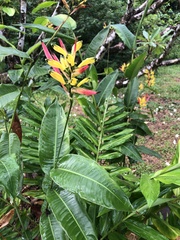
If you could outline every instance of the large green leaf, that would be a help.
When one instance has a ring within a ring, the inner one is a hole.
[[[180,229],[177,228],[172,226],[167,222],[159,218],[155,219],[152,219],[153,224],[154,224],[159,231],[160,232],[169,239],[177,239],[178,236],[179,238],[180,234]]]
[[[108,75],[104,78],[102,80],[98,86],[97,90],[95,90],[99,93],[95,95],[95,99],[98,106],[99,106],[103,105],[105,101],[111,94],[116,82],[118,75],[118,70],[117,70],[113,72]]]
[[[127,108],[133,108],[136,103],[137,103],[138,91],[139,85],[138,78],[137,77],[133,78],[129,83],[125,94],[124,100],[124,103]]]
[[[93,39],[89,45],[86,51],[85,56],[86,58],[91,57],[95,57],[95,56],[102,45],[104,44],[109,32],[109,27],[102,29]]]
[[[140,181],[140,189],[146,200],[149,207],[151,207],[153,204],[157,199],[159,195],[160,191],[160,185],[159,181],[157,181],[153,179],[152,180],[148,174],[143,174]]]
[[[66,117],[63,109],[56,100],[48,109],[42,121],[39,140],[39,153],[40,163],[42,168],[45,173],[48,173],[50,169],[54,166],[55,166],[55,162],[62,156],[66,155],[69,151],[70,146],[69,145],[69,136],[68,129],[66,129],[63,139],[63,134],[65,126],[66,121]]]
[[[5,57],[11,55],[15,55],[21,58],[30,58],[30,56],[28,54],[17,49],[12,47],[6,47],[0,46],[0,57]]]
[[[20,142],[18,136],[14,133],[9,133],[11,134],[5,133],[4,132],[1,136],[0,143],[0,158],[5,157],[3,156],[15,154],[17,156],[19,156],[20,152]]]
[[[45,1],[47,2],[43,2],[39,4],[32,10],[32,14],[33,14],[42,9],[47,8],[55,4],[57,4],[57,2],[53,1]]]
[[[15,9],[10,7],[1,7],[1,10],[9,16],[11,17],[12,16],[15,14]]]
[[[40,222],[40,229],[41,239],[44,240],[67,240],[67,237],[60,223],[61,222],[58,222],[52,213],[44,213],[41,215]]]
[[[146,225],[142,223],[138,222],[134,220],[133,220],[130,219],[125,221],[125,225],[126,225],[128,229],[140,237],[147,240],[168,240],[168,238],[167,238],[159,233],[159,232],[155,230],[149,226]]]
[[[94,230],[91,222],[84,208],[77,200],[74,194],[70,193],[67,191],[62,191],[58,193],[52,190],[47,192],[47,201],[56,219],[60,222],[62,227],[65,231],[68,236],[73,240],[96,240],[97,238],[96,234]]]
[[[55,33],[55,30],[51,28],[43,26],[44,25],[36,24],[24,24],[23,26],[26,28],[30,28],[34,29],[35,28],[39,30],[53,34]],[[72,37],[64,34],[60,32],[58,32],[56,36],[66,40],[71,43],[75,43],[74,42],[75,39]]]
[[[180,173],[180,168],[178,169],[176,169],[172,171],[162,174],[157,177],[155,177],[155,179],[163,183],[168,184],[175,184],[179,186],[180,186],[180,177],[179,179]]]
[[[135,37],[125,25],[121,24],[115,24],[111,25],[112,27],[120,38],[121,38],[124,43],[129,49],[133,49],[133,45]]]
[[[11,101],[15,101],[16,97],[20,94],[20,92],[16,86],[10,84],[6,85],[8,84],[1,84],[0,87],[0,108],[4,108],[7,104],[13,102]]]
[[[52,17],[48,17],[49,21],[56,26],[60,26],[62,23],[62,27],[74,30],[75,28],[76,30],[76,22],[69,16],[65,14],[60,14]]]
[[[125,72],[125,76],[130,80],[131,80],[136,77],[138,73],[142,67],[144,63],[144,58],[145,60],[146,53],[144,53],[142,54],[133,60],[129,66],[127,68]]]
[[[129,200],[125,194],[117,184],[112,180],[107,172],[100,166],[94,161],[88,158],[85,158],[81,156],[71,154],[73,155],[68,155],[62,158],[57,169],[53,169],[50,174],[55,183],[64,188],[75,193],[79,193],[80,197],[96,204],[103,206],[107,208],[120,210],[124,211],[128,211],[133,210]]]
[[[16,69],[10,70],[8,71],[8,75],[12,82],[15,83],[19,81],[24,71],[22,68],[21,69],[17,69],[16,71]]]
[[[6,156],[0,159],[0,184],[2,184],[5,188],[7,190],[8,194],[12,195],[14,199],[18,195],[19,191],[19,187],[20,171],[18,164],[17,164],[15,155],[10,155],[12,156]]]

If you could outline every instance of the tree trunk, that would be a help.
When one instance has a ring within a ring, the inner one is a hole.
[[[27,2],[24,0],[20,0],[20,22],[21,24],[25,24],[26,22],[27,6]],[[24,47],[25,39],[25,27],[24,29],[23,25],[20,26],[20,31],[18,41],[18,46],[17,48],[22,51],[23,51]]]

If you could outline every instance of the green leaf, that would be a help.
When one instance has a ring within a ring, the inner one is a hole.
[[[156,200],[158,198],[160,191],[160,185],[159,181],[157,181],[153,179],[152,180],[148,174],[143,174],[140,181],[140,189],[146,200],[149,207],[150,208]]]
[[[146,53],[144,53],[142,54],[133,60],[127,68],[125,72],[125,76],[130,80],[131,80],[136,77],[137,77],[138,74],[144,63],[144,58],[145,60]]]
[[[48,214],[43,213],[41,216],[40,221],[40,229],[41,239],[44,240],[67,240],[67,237],[60,223],[61,222],[58,222],[52,213],[46,213]]]
[[[124,222],[128,229],[140,237],[143,238],[147,240],[168,240],[168,238],[166,238],[166,237],[162,235],[157,231],[152,228],[151,227],[139,222],[129,219]]]
[[[96,89],[98,85],[98,76],[96,68],[94,65],[95,64],[92,64],[89,69],[88,77],[91,79],[92,87],[94,89]]]
[[[134,78],[129,82],[125,95],[124,99],[124,103],[127,108],[133,108],[137,102],[138,93],[139,83],[138,78],[134,77],[136,78]]]
[[[113,140],[106,142],[108,143],[105,143],[102,145],[101,150],[109,150],[113,149],[113,148],[121,145],[130,139],[133,135],[134,134],[128,134],[126,135],[118,137],[120,138],[112,139]]]
[[[98,106],[99,106],[103,105],[106,100],[111,94],[116,82],[118,75],[118,70],[117,70],[112,73],[108,75],[104,78],[102,80],[98,86],[97,90],[95,90],[99,93],[95,95],[95,99]]]
[[[63,108],[59,105],[57,101],[55,101],[48,109],[42,121],[39,139],[39,153],[40,163],[42,168],[45,173],[48,173],[50,169],[54,166],[56,161],[62,156],[66,155],[69,151],[69,135],[68,130],[67,128],[64,137],[64,139],[62,139],[63,135],[63,133],[66,121],[66,117]],[[60,146],[60,144],[61,145],[61,151],[60,149],[59,151]],[[62,145],[61,144],[63,140]]]
[[[179,179],[180,173],[180,168],[178,169],[176,169],[172,171],[166,173],[162,173],[162,174],[154,178],[157,180],[163,183],[168,184],[175,184],[179,186],[180,186],[180,177]]]
[[[62,27],[74,30],[74,28],[75,30],[77,26],[75,21],[69,16],[65,14],[60,14],[52,17],[48,17],[49,21],[56,26],[60,26],[62,23]]]
[[[0,57],[5,57],[11,55],[15,55],[21,58],[21,57],[24,58],[30,58],[30,56],[28,54],[17,49],[12,47],[6,47],[0,46]]]
[[[5,36],[1,34],[0,35],[0,39],[2,39],[2,41],[3,41],[10,45],[11,47],[15,48],[15,46],[9,42]]]
[[[10,84],[6,85],[8,84],[1,84],[0,87],[0,108],[4,108],[7,104],[13,102],[11,101],[15,101],[15,99],[19,96],[20,92],[16,86]]]
[[[117,35],[121,38],[124,43],[129,49],[133,49],[133,45],[135,38],[134,34],[132,34],[132,33],[125,25],[121,24],[115,24],[111,25],[112,27],[115,31]]]
[[[4,25],[5,24],[0,24],[0,29],[2,29],[6,28],[13,31],[17,32],[21,32],[20,31],[19,29],[12,26]]]
[[[74,136],[82,146],[96,154],[97,154],[97,149],[91,142],[87,141],[87,139],[80,135],[79,132],[78,133],[75,129],[72,134],[72,136]]]
[[[5,156],[5,157],[0,159],[0,184],[2,184],[5,188],[7,190],[8,194],[12,195],[14,199],[18,195],[19,191],[19,186],[20,170],[18,165],[16,161],[15,155],[10,155],[12,156]]]
[[[178,142],[176,151],[174,156],[172,160],[172,164],[175,164],[180,163],[180,139]]]
[[[137,146],[135,147],[139,150],[138,151],[144,154],[150,155],[151,156],[155,156],[157,158],[162,158],[162,156],[158,153],[144,146]]]
[[[9,155],[16,154],[14,155],[19,156],[20,152],[20,142],[18,136],[14,133],[9,133],[11,134],[5,133],[4,132],[1,136],[0,143],[0,158],[7,156],[5,155]]]
[[[49,22],[49,21],[46,16],[39,16],[41,17],[37,17],[34,21],[33,24],[39,24],[43,26],[47,26]],[[34,33],[38,31],[36,28],[33,28],[32,31]],[[46,3],[45,1],[44,3]]]
[[[9,16],[11,17],[12,16],[15,14],[15,9],[10,7],[2,7],[1,10]]]
[[[48,33],[54,34],[55,32],[55,30],[51,28],[43,26],[39,24],[24,24],[23,26],[26,28],[33,28],[31,29],[35,28]],[[75,39],[74,38],[64,34],[60,32],[58,32],[56,36],[66,40],[71,43],[74,43]]]
[[[21,76],[24,71],[23,69],[16,69],[18,70],[15,69],[13,70],[9,70],[8,73],[9,77],[13,83],[15,83],[19,81],[21,77]]]
[[[131,158],[136,161],[142,161],[142,158],[135,145],[131,143],[126,143],[122,145],[121,148],[121,153]]]
[[[96,204],[103,206],[107,208],[120,210],[125,211],[131,211],[132,207],[127,197],[118,185],[112,180],[107,172],[93,160],[77,155],[68,155],[62,158],[59,164],[58,169],[53,169],[50,174],[55,183],[64,188],[75,193],[79,193],[80,197]]]
[[[166,237],[169,239],[175,239],[180,236],[180,229],[177,228],[172,226],[167,222],[159,218],[155,219],[153,217],[152,221],[155,226],[159,231],[160,232]]]
[[[47,8],[55,4],[57,4],[57,2],[53,1],[45,1],[47,2],[43,2],[39,4],[32,10],[32,14],[33,14],[42,9]]]
[[[127,240],[127,238],[123,235],[119,233],[114,231],[115,232],[110,233],[108,236],[108,240]]]
[[[67,191],[62,191],[58,193],[52,190],[47,192],[47,201],[56,219],[60,222],[62,227],[65,231],[69,238],[73,240],[96,240],[97,238],[96,234],[94,230],[91,222],[84,208],[77,200],[74,194],[70,193]]]
[[[98,52],[100,47],[104,44],[109,32],[109,27],[102,29],[93,39],[89,45],[87,49],[85,54],[85,58],[94,57],[96,56],[97,52]]]

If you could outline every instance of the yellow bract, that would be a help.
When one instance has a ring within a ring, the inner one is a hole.
[[[63,64],[58,61],[51,59],[49,61],[48,59],[48,64],[52,67],[58,68],[62,71],[64,71],[65,67],[66,68]]]
[[[58,73],[54,71],[52,71],[51,73],[50,71],[50,76],[61,83],[63,85],[67,84],[66,83],[64,79],[61,74]]]
[[[77,79],[75,78],[71,78],[71,80],[70,85],[75,86],[77,85]]]
[[[75,58],[72,54],[68,54],[67,56],[67,60],[69,64],[73,67],[75,64]]]
[[[87,58],[81,62],[78,66],[78,68],[80,68],[86,65],[93,64],[95,62],[95,58],[91,57],[92,58]]]
[[[84,84],[88,82],[90,80],[88,78],[84,78],[84,79],[80,81],[77,85],[77,87],[79,87]]]
[[[53,49],[57,52],[61,54],[65,57],[66,57],[68,53],[67,52],[66,50],[61,47],[57,45],[54,45]]]

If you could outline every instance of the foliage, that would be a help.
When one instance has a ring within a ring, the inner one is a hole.
[[[72,33],[76,23],[69,15],[59,15],[48,19],[56,28],[52,28],[39,24],[26,24],[26,28],[42,30],[53,35],[49,38],[44,39],[42,46],[49,64],[53,70],[49,75],[60,83],[53,83],[52,79],[39,85],[31,83],[31,79],[45,76],[49,71],[49,67],[44,67],[42,73],[32,56],[41,45],[40,41],[25,52],[19,50],[5,38],[8,47],[1,47],[1,59],[12,54],[18,56],[19,62],[10,74],[13,84],[0,84],[0,98],[1,118],[4,124],[4,130],[1,134],[0,143],[0,188],[1,192],[0,211],[0,236],[9,239],[76,239],[125,239],[130,230],[140,238],[162,240],[175,238],[180,235],[179,230],[179,191],[180,181],[178,177],[180,173],[179,153],[180,143],[170,166],[150,174],[144,174],[140,177],[135,176],[126,163],[128,158],[130,164],[135,161],[141,161],[141,152],[155,154],[150,150],[136,144],[138,135],[144,136],[151,133],[144,121],[148,118],[141,111],[141,106],[137,102],[139,91],[138,71],[142,68],[146,53],[133,57],[136,50],[136,38],[127,27],[120,24],[112,24],[98,33],[91,42],[84,55],[85,59],[79,54],[82,43],[65,34],[66,30],[61,33],[63,26]],[[116,81],[120,73],[118,69],[114,71],[108,71],[102,81],[98,81],[98,75],[94,64],[94,58],[111,28],[114,28],[117,34],[132,53],[132,57],[122,74],[130,81],[123,97],[120,97],[115,86]],[[69,105],[60,104],[58,98],[51,99],[47,98],[41,105],[34,98],[34,92],[43,90],[54,91],[60,95],[64,94]],[[69,118],[76,95],[86,115],[77,119],[73,130],[68,128]],[[59,42],[60,46],[56,45],[52,48],[61,54],[60,59],[46,47],[59,36],[69,43],[73,42],[71,54],[60,38]],[[3,26],[12,31],[19,31],[17,27]],[[66,9],[71,13],[70,5],[64,0]],[[41,4],[33,12],[38,11],[45,7]],[[83,93],[86,97],[78,96]],[[81,88],[82,84],[86,88]],[[82,7],[81,3],[78,8]]]

